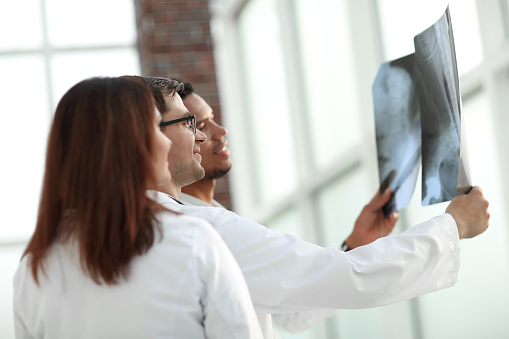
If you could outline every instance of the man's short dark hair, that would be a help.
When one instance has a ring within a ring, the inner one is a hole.
[[[166,113],[169,109],[169,107],[166,107],[164,96],[167,94],[175,95],[175,93],[181,94],[184,89],[185,85],[181,81],[173,79],[158,77],[141,77],[145,82],[148,86],[152,92],[155,99],[156,105],[161,114]]]
[[[183,85],[183,86],[182,90],[178,92],[182,99],[186,98],[189,95],[193,93],[194,93],[194,86],[189,82],[182,82],[181,80],[177,79],[175,80],[178,81],[182,83]]]

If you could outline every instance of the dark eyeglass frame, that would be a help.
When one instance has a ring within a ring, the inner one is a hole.
[[[180,122],[189,121],[190,121],[191,125],[190,127],[192,128],[194,134],[196,134],[196,119],[195,115],[191,115],[185,117],[168,121],[163,121],[158,125],[161,127],[162,127]]]

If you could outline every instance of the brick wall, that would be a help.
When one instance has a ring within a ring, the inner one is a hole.
[[[141,62],[142,76],[159,76],[179,79],[183,81],[193,83],[196,93],[203,97],[213,109],[217,121],[221,122],[221,114],[216,79],[212,40],[210,32],[208,0],[135,0],[138,31],[138,45]],[[227,175],[217,180],[215,198],[227,208],[232,209],[228,179]]]

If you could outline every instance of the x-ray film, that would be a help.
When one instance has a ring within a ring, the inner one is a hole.
[[[461,100],[450,14],[448,7],[444,14],[434,25],[415,37],[414,42],[416,53],[382,64],[373,84],[373,92],[379,173],[380,182],[386,183],[390,178],[390,186],[393,192],[391,199],[384,209],[386,216],[408,205],[414,192],[420,166],[422,161],[422,206],[451,200],[457,194],[467,192],[471,187],[465,132],[461,115]]]
[[[423,206],[450,200],[457,195],[466,192],[471,188],[471,184],[467,150],[461,113],[461,101],[452,26],[448,7],[443,16],[432,26],[414,38],[416,68],[419,81],[418,89],[420,101],[422,141],[422,202]]]
[[[380,182],[386,182],[391,188],[393,193],[390,202],[383,208],[386,216],[408,205],[413,194],[421,162],[421,123],[419,111],[419,102],[417,90],[417,82],[414,69],[414,53],[402,58],[382,64],[373,84],[373,91],[378,161]]]

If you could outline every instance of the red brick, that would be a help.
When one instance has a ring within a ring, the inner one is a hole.
[[[208,7],[208,0],[135,0],[138,29],[138,36],[142,74],[149,76],[161,76],[178,78],[184,81],[192,82],[198,94],[202,95],[214,110],[216,117],[220,122],[220,109],[212,40],[210,30],[210,13]],[[217,180],[216,199],[227,208],[232,209],[230,194],[228,176],[226,176]]]

